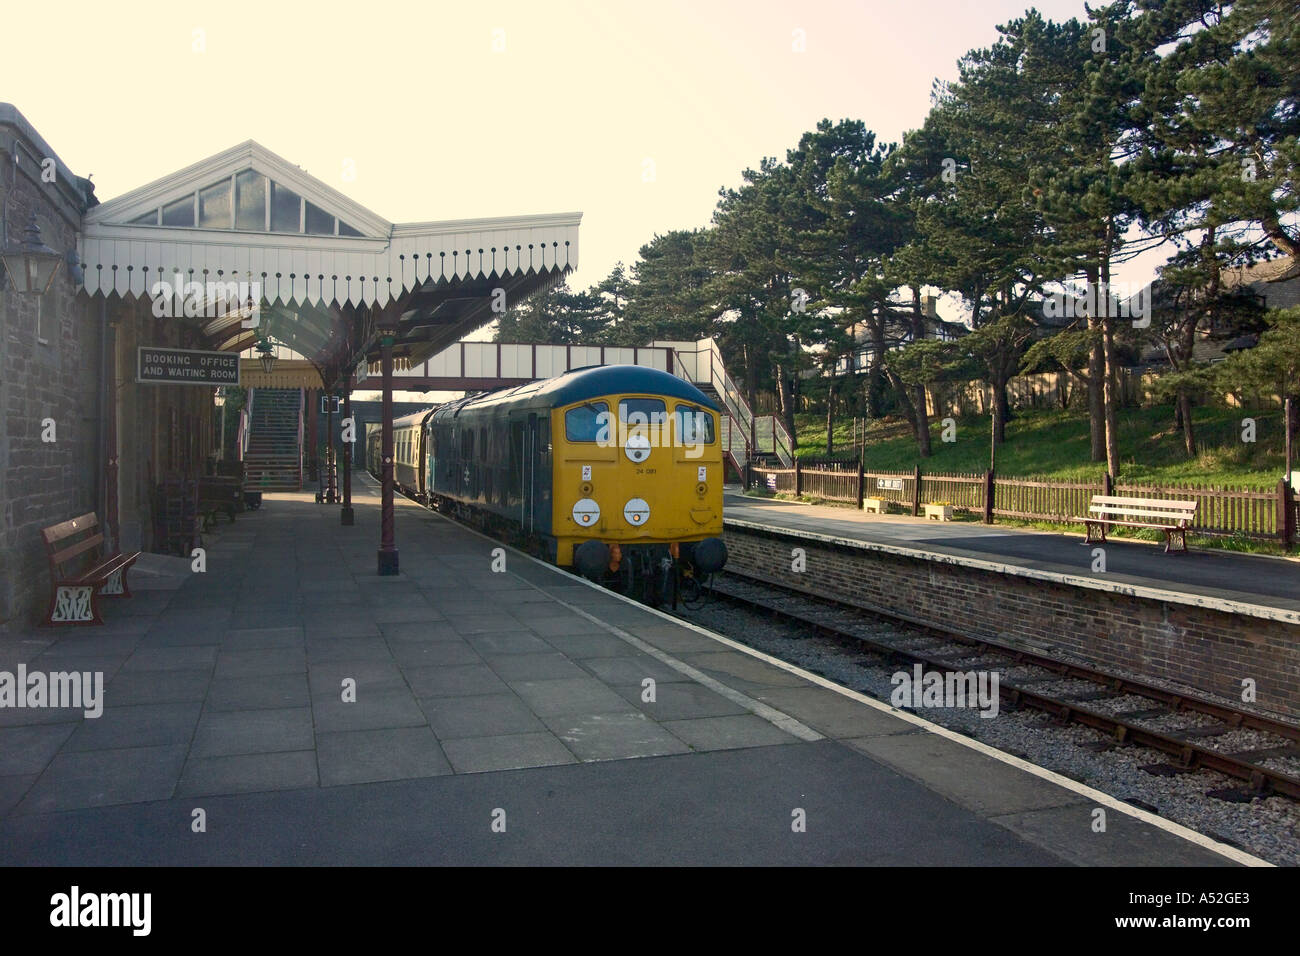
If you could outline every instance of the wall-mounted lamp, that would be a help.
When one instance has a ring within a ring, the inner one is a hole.
[[[12,245],[6,244],[0,256],[5,270],[18,292],[25,294],[42,295],[49,289],[60,264],[64,261],[64,256],[44,244],[41,237],[35,214],[31,215],[22,244]]]

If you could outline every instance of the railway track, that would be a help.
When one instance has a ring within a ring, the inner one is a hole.
[[[1244,782],[1244,787],[1210,792],[1221,799],[1243,801],[1274,793],[1300,800],[1300,726],[1197,696],[1185,694],[1033,652],[889,618],[842,601],[809,594],[765,578],[729,570],[715,577],[709,596],[817,632],[855,647],[863,645],[894,663],[918,664],[943,674],[979,670],[999,672],[999,693],[1004,705],[1037,709],[1058,719],[1091,727],[1113,738],[1102,749],[1121,744],[1144,745],[1170,756],[1172,762],[1144,767],[1148,772],[1169,775],[1209,768]]]

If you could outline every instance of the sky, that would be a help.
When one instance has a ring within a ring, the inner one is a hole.
[[[996,41],[996,26],[1023,14],[1028,0],[653,0],[555,0],[509,3],[248,3],[122,2],[115,4],[62,3],[57,18],[41,3],[10,4],[4,15],[5,32],[24,37],[0,57],[0,99],[15,104],[76,175],[91,176],[102,202],[252,138],[390,221],[405,222],[581,211],[580,265],[568,282],[574,289],[596,284],[619,260],[630,265],[654,234],[708,225],[720,188],[740,185],[742,171],[791,148],[821,119],[860,119],[887,143],[924,121],[933,79],[954,79],[960,55]],[[1084,16],[1083,0],[1040,0],[1034,6],[1053,20]],[[1117,277],[1144,282],[1164,254]]]
[[[16,105],[76,175],[91,175],[102,202],[252,138],[389,220],[403,222],[582,210],[581,265],[569,281],[577,289],[596,283],[620,260],[629,264],[656,233],[708,224],[720,187],[739,185],[742,171],[790,148],[821,119],[860,118],[885,141],[897,141],[926,117],[932,80],[955,78],[957,58],[996,39],[995,25],[1023,14],[1028,0],[861,0],[850,2],[548,0],[522,3],[141,3],[126,0],[113,5],[66,3],[56,19],[40,3],[9,4],[4,29],[30,41],[8,44],[0,65],[0,98]],[[1082,0],[1040,0],[1036,7],[1056,20],[1084,15]]]

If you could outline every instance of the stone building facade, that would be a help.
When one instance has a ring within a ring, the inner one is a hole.
[[[95,509],[98,500],[101,331],[90,299],[79,291],[74,269],[64,262],[43,296],[20,295],[6,274],[0,294],[0,622],[0,628],[24,627],[48,595],[48,575],[40,528]],[[74,176],[17,110],[0,102],[0,203],[6,244],[20,243],[30,218],[35,215],[44,244],[59,252],[75,251],[82,214],[96,202],[90,181]]]
[[[199,345],[199,330],[175,321],[154,319],[148,299],[87,294],[79,279],[81,266],[76,253],[83,214],[98,204],[90,181],[74,175],[16,108],[0,102],[0,208],[3,212],[4,243],[18,245],[33,214],[45,245],[67,256],[46,293],[39,296],[20,294],[6,275],[0,300],[0,633],[23,631],[37,622],[49,596],[49,572],[40,529],[94,510],[104,522],[111,544],[128,551],[153,549],[153,488],[164,476],[199,474],[215,435],[211,389],[135,384],[135,358],[137,345],[188,347]]]
[[[99,203],[88,180],[75,176],[16,108],[0,102],[0,197],[6,246],[21,244],[28,219],[35,214],[45,244],[67,258],[43,296],[0,288],[0,634],[24,632],[37,622],[51,588],[40,530],[94,510],[114,550],[161,550],[159,485],[168,478],[200,478],[217,443],[214,388],[236,382],[214,375],[152,376],[162,384],[137,383],[137,355],[140,347],[186,349],[190,372],[211,369],[201,351],[243,356],[237,382],[247,390],[334,387],[385,358],[418,365],[489,321],[501,293],[512,303],[557,283],[578,264],[579,212],[428,222],[389,222],[251,139],[117,197]],[[390,524],[377,552],[381,567],[397,570]],[[255,353],[296,366],[288,373],[263,366]],[[302,422],[294,439],[301,456]]]

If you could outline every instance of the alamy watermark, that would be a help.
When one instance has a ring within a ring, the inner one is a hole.
[[[995,671],[946,672],[925,671],[920,663],[913,666],[913,672],[899,671],[892,675],[891,682],[894,686],[890,699],[892,706],[900,708],[979,708],[981,718],[997,717],[1000,703],[999,690],[999,674]]]
[[[1151,295],[1149,286],[1140,286],[1122,282],[1112,283],[1085,282],[1082,288],[1073,284],[1067,284],[1064,291],[1046,295],[1043,301],[1044,315],[1049,318],[1062,318],[1097,317],[1105,315],[1131,320],[1135,328],[1144,328],[1150,324],[1151,310]]]
[[[261,281],[205,281],[187,280],[181,273],[174,273],[174,281],[158,280],[150,288],[153,316],[158,318],[199,317],[213,318],[238,315],[241,320],[241,327],[247,329],[258,328],[260,320]]]
[[[102,716],[104,672],[54,672],[28,671],[25,664],[18,664],[16,672],[0,670],[0,708],[31,708],[82,709],[85,717],[93,719]]]
[[[74,884],[67,893],[56,893],[51,898],[50,925],[59,928],[105,927],[130,928],[134,936],[148,936],[151,931],[151,892],[103,893],[84,892]]]
[[[706,442],[701,440],[710,433],[711,421],[704,412],[682,413],[632,411],[616,422],[610,412],[602,411],[596,415],[596,443],[601,447],[651,448],[656,447],[682,447],[686,458],[697,458],[702,455]]]

